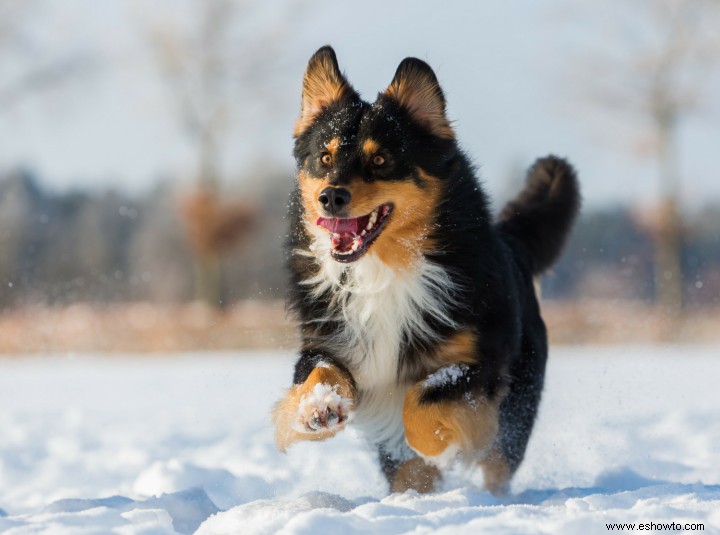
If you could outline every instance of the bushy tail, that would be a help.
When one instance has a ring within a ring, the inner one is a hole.
[[[537,275],[549,268],[556,260],[560,254],[579,209],[581,202],[578,183],[575,172],[571,165],[563,159],[551,155],[537,160],[528,171],[526,185],[517,197],[506,205],[499,216],[498,229],[508,237],[513,248],[519,248],[530,258],[532,274]]]

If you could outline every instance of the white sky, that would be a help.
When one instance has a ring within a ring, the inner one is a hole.
[[[388,84],[399,62],[406,56],[417,56],[433,65],[448,99],[449,115],[456,127],[461,144],[481,168],[481,176],[494,196],[504,197],[517,185],[508,178],[530,164],[535,157],[551,152],[568,157],[579,169],[586,205],[596,206],[615,202],[649,204],[657,197],[656,170],[652,161],[633,154],[629,147],[635,141],[622,134],[635,124],[631,118],[596,110],[581,96],[580,81],[593,75],[582,54],[590,45],[611,37],[604,29],[609,21],[594,22],[588,7],[578,8],[570,0],[487,2],[388,1],[332,2],[307,1],[292,13],[285,10],[289,0],[262,3],[247,32],[281,24],[279,51],[273,59],[272,80],[260,95],[238,90],[238,127],[231,130],[224,154],[225,184],[238,190],[250,170],[263,166],[288,170],[288,183],[293,163],[291,131],[299,107],[301,78],[308,58],[320,45],[332,44],[351,83],[369,100]],[[180,129],[165,87],[159,80],[141,29],[152,21],[192,17],[187,1],[43,0],[23,25],[41,49],[60,54],[68,50],[86,51],[101,60],[98,71],[0,111],[0,168],[24,167],[35,171],[43,183],[56,189],[109,186],[136,192],[152,185],[159,177],[178,176],[187,181],[194,170],[195,152]],[[720,166],[714,156],[720,146],[720,99],[717,95],[706,112],[683,123],[681,133],[682,201],[691,207],[720,199]],[[271,96],[270,105],[263,104],[261,95]]]

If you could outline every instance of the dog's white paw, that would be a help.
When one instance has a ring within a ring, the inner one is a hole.
[[[298,407],[293,426],[297,432],[311,433],[341,430],[350,418],[352,409],[352,400],[343,397],[337,393],[337,386],[333,387],[327,384],[319,383],[314,386],[312,391],[302,397]]]

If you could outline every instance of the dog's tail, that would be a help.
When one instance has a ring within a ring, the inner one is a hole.
[[[513,248],[521,250],[529,259],[533,275],[540,274],[551,266],[560,254],[579,209],[581,201],[576,173],[571,165],[563,159],[550,155],[535,162],[528,171],[525,187],[518,196],[507,204],[499,216],[498,229],[505,235]]]

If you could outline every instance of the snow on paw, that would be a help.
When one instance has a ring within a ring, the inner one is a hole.
[[[316,383],[312,389],[301,398],[296,414],[293,427],[297,431],[303,433],[334,432],[342,429],[351,416],[352,406],[352,400],[341,396],[338,392],[338,387],[322,383]]]
[[[294,385],[275,406],[272,417],[275,424],[275,435],[277,448],[283,452],[294,443],[305,440],[324,440],[333,436],[344,427],[351,415],[355,397],[355,388],[351,378],[334,366],[323,363],[319,363],[303,383]]]

